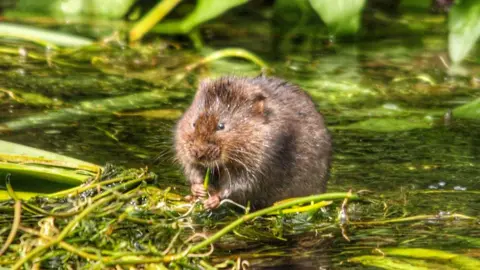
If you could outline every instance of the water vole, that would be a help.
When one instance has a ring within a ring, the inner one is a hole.
[[[207,194],[203,187],[203,179],[208,167],[211,171],[211,181],[208,191],[210,197],[204,201],[204,206],[209,209],[217,207],[222,199],[229,199],[245,206],[249,200],[253,209],[264,208],[279,200],[325,192],[331,157],[331,138],[325,126],[323,116],[317,111],[310,97],[299,87],[277,78],[269,77],[243,78],[229,76],[214,80],[207,80],[201,83],[192,103],[177,124],[175,132],[175,142],[176,158],[182,166],[186,177],[190,183],[193,196],[204,198]]]

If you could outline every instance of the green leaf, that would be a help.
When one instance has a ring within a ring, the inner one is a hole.
[[[476,98],[478,99],[472,101],[472,102],[465,104],[454,109],[453,112],[454,117],[464,118],[469,119],[475,119],[480,120],[480,98]]]
[[[338,0],[334,1],[328,0],[309,0],[313,8],[327,25],[334,34],[344,35],[348,35],[356,33],[359,30],[360,26],[361,13],[365,4],[365,0]]]
[[[0,140],[0,155],[5,154],[23,156],[28,156],[34,158],[40,158],[75,164],[79,166],[83,165],[87,167],[92,166],[97,166],[94,164],[86,162],[73,158],[61,155],[51,152],[31,147],[10,142],[6,141]]]
[[[476,0],[463,0],[461,1],[456,1],[456,3],[449,12],[449,19],[448,23],[449,31],[449,54],[452,61],[456,63],[462,61],[473,47],[480,36],[480,1]]]
[[[464,255],[452,253],[440,250],[419,248],[381,248],[382,256],[374,256],[370,255],[353,257],[348,261],[386,269],[415,269],[419,270],[428,269],[462,269],[471,270],[480,268],[480,261]]]
[[[158,25],[154,28],[156,32],[174,34],[184,34],[189,33],[193,29],[199,25],[220,15],[224,13],[230,9],[240,5],[245,4],[249,0],[227,0],[229,1],[221,0],[198,0],[194,11],[185,18],[179,21],[173,21],[162,23]]]
[[[36,40],[61,46],[84,46],[93,43],[93,40],[87,38],[64,33],[44,29],[36,27],[26,26],[17,24],[1,22],[0,25],[0,36],[11,36]]]
[[[16,6],[17,11],[32,13],[49,14],[59,16],[86,15],[92,17],[98,17],[118,19],[125,15],[126,13],[135,1],[136,0],[81,0],[83,1],[75,0],[19,0]]]
[[[95,0],[87,1],[69,0],[68,3],[74,4],[79,2],[83,2],[81,13],[86,15],[98,17],[102,17],[115,19],[119,19],[123,17],[127,13],[129,9],[137,0]]]
[[[27,200],[36,196],[46,195],[44,193],[32,192],[24,192],[18,191],[14,193],[18,198],[22,199]],[[5,190],[0,190],[0,201],[7,200],[11,199],[11,198],[7,191]],[[0,268],[0,270],[2,269],[4,268]]]
[[[410,117],[401,119],[391,118],[374,118],[363,121],[358,122],[345,126],[338,126],[332,128],[339,129],[348,129],[365,130],[379,132],[393,132],[406,131],[414,129],[422,129],[429,128],[433,125],[433,120],[429,117]]]
[[[446,264],[456,269],[463,269],[467,270],[469,269],[473,270],[480,269],[480,260],[475,259],[468,256],[448,252],[440,250],[419,248],[387,248],[382,250],[386,255],[390,256],[394,256],[414,258],[428,259],[437,261],[441,261]]]
[[[426,11],[431,5],[432,0],[402,0],[400,4],[400,7],[407,9],[414,9]]]
[[[365,255],[363,256],[359,256],[349,259],[350,262],[356,263],[360,263],[367,266],[373,266],[377,268],[393,270],[419,270],[438,269],[439,265],[435,264],[430,264],[424,260],[406,259],[401,259],[382,256]],[[453,268],[439,268],[442,269],[449,269],[453,270]]]
[[[30,128],[63,122],[69,122],[79,120],[83,118],[95,115],[109,114],[118,111],[153,107],[161,102],[167,102],[171,99],[184,97],[186,94],[182,92],[165,91],[163,90],[157,89],[152,91],[136,93],[129,95],[96,100],[83,101],[71,107],[61,109],[57,109],[28,116],[10,121],[11,122],[0,123],[0,131],[7,130],[18,130],[26,128]]]
[[[2,182],[9,175],[13,186],[17,190],[28,191],[24,195],[30,197],[39,193],[46,193],[56,191],[80,184],[95,175],[101,170],[100,166],[58,154],[38,149],[18,144],[0,140],[0,178]],[[0,191],[0,199],[5,197],[5,193]]]

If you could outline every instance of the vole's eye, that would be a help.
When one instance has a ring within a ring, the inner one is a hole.
[[[217,130],[223,130],[225,127],[226,126],[222,123],[218,123],[217,128]]]
[[[192,123],[192,127],[195,128],[196,124],[196,121]]]

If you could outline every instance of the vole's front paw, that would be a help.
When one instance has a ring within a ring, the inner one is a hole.
[[[203,204],[205,209],[213,209],[218,207],[220,203],[221,200],[219,196],[217,195],[212,195],[206,200],[205,200]]]
[[[203,184],[192,184],[191,187],[191,191],[193,196],[199,198],[205,197],[207,196],[207,192],[204,187]]]

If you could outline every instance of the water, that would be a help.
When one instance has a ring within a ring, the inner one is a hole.
[[[351,204],[350,221],[365,221],[421,215],[446,215],[454,213],[475,217],[480,216],[480,122],[454,118],[445,122],[443,115],[450,110],[480,95],[473,76],[449,76],[441,61],[446,58],[445,32],[433,27],[423,36],[404,37],[391,34],[374,41],[366,39],[354,45],[330,45],[321,43],[301,49],[296,48],[274,54],[268,49],[276,46],[273,40],[260,35],[242,36],[239,42],[264,58],[273,66],[276,75],[297,83],[311,94],[326,118],[334,139],[335,156],[328,191],[368,190],[373,198],[385,200],[381,203],[372,199],[369,203]],[[336,226],[315,232],[315,228],[303,228],[292,220],[284,221],[297,235],[288,241],[269,241],[236,249],[219,249],[216,260],[240,254],[257,268],[276,269],[365,268],[359,264],[347,261],[352,257],[371,254],[373,249],[387,247],[416,247],[444,250],[479,258],[480,225],[478,221],[423,219],[409,222],[369,225],[348,225],[344,237]],[[158,59],[171,60],[170,64],[161,67],[144,65],[132,66],[131,52],[124,52],[126,64],[119,61],[101,66],[91,67],[85,64],[85,59],[64,58],[77,67],[50,65],[42,60],[35,60],[17,55],[0,56],[1,99],[0,118],[2,123],[64,106],[72,106],[78,102],[120,96],[169,85],[168,74],[181,70],[182,64],[178,59],[182,52],[163,55]],[[148,167],[160,175],[160,185],[177,187],[181,193],[188,189],[177,167],[172,165],[172,131],[175,120],[153,117],[112,115],[107,113],[73,120],[65,119],[39,126],[1,133],[0,139],[36,147],[102,165],[108,162],[127,167]],[[221,61],[211,64],[209,70],[191,74],[169,91],[187,93],[185,97],[158,103],[148,109],[170,109],[181,110],[188,105],[194,90],[197,76],[206,77],[224,74],[258,74],[258,69],[249,63]],[[51,104],[24,104],[10,100],[8,89],[41,94],[61,101]],[[387,132],[371,125],[356,129],[349,125],[366,120],[379,119],[406,119],[407,129],[397,125],[387,126],[398,130]],[[232,39],[216,39],[214,33],[206,42],[218,48],[233,43]],[[467,61],[464,66],[473,74],[479,74],[480,66],[473,61]],[[31,186],[16,186],[20,190],[36,190]],[[103,56],[105,52],[90,52],[89,56]],[[23,44],[3,43],[3,47]],[[257,251],[257,256],[253,256],[247,251]],[[38,51],[25,45],[26,50]],[[418,128],[410,129],[415,124],[420,123]]]

